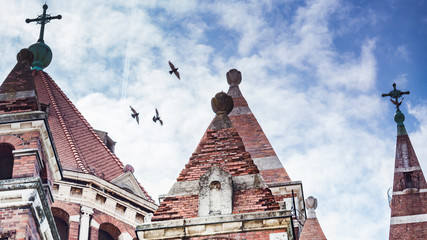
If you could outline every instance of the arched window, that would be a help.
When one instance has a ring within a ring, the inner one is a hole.
[[[12,177],[13,170],[14,158],[12,152],[14,150],[13,146],[7,143],[0,143],[0,180],[7,179],[11,179]]]
[[[104,223],[100,225],[98,235],[98,240],[118,240],[118,238],[120,235],[121,234],[119,229],[117,227],[110,223]]]
[[[54,220],[56,224],[57,229],[59,233],[60,237],[61,240],[68,240],[69,232],[69,214],[60,208],[52,207],[52,213],[54,217]]]

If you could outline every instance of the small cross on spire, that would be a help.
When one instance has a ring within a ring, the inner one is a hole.
[[[394,84],[392,85],[394,89],[387,94],[382,94],[382,97],[390,96],[391,97],[390,101],[396,106],[397,111],[400,111],[399,107],[402,103],[403,99],[399,102],[399,98],[406,94],[410,94],[410,92],[408,91],[403,92],[399,90],[396,89],[396,83],[392,83]],[[393,99],[394,97],[394,101]]]
[[[44,35],[44,30],[45,24],[50,22],[50,20],[55,19],[60,19],[63,17],[60,15],[54,16],[52,17],[48,14],[46,14],[46,11],[48,7],[47,4],[44,4],[43,7],[43,14],[38,16],[37,18],[31,19],[26,19],[26,23],[35,22],[37,22],[37,24],[41,24],[40,34],[39,37],[38,42],[40,42],[44,43],[43,37]]]

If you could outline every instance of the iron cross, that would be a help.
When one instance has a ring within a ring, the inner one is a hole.
[[[402,95],[406,94],[410,94],[410,92],[409,91],[403,92],[399,90],[396,89],[396,85],[394,82],[393,85],[392,85],[394,89],[387,94],[382,94],[382,97],[390,96],[392,99],[389,100],[395,105],[396,105],[397,110],[399,110],[399,106],[400,106],[403,100],[403,98],[399,103],[399,98],[403,96]],[[394,101],[393,99],[394,98]]]
[[[63,17],[60,15],[54,16],[52,17],[48,14],[46,14],[46,11],[48,7],[45,3],[43,6],[43,14],[38,16],[37,18],[31,19],[26,19],[26,23],[35,22],[37,22],[37,24],[41,24],[41,28],[39,37],[38,42],[40,42],[44,43],[43,37],[44,35],[44,30],[45,24],[50,22],[50,20],[55,19],[60,19]]]

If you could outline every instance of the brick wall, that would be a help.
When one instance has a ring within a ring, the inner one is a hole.
[[[402,216],[418,214],[425,214],[427,211],[427,192],[422,192],[424,193],[415,193],[399,195],[393,195],[392,202],[392,210],[391,215],[392,217],[397,216]]]
[[[278,210],[280,209],[279,204],[275,201],[274,197],[271,192],[267,187],[263,189],[256,189],[244,190],[234,191],[233,198],[233,213],[241,213],[254,212],[263,211]]]
[[[420,223],[403,224],[395,225],[391,225],[390,232],[390,240],[416,240],[427,239],[427,222],[422,222]]]
[[[32,213],[30,209],[26,207],[15,207],[13,208],[6,208],[0,209],[0,232],[4,232],[15,231],[15,239],[20,240],[26,240],[31,238],[33,240],[39,240],[41,239],[38,232]]]
[[[190,196],[186,196],[166,197],[161,204],[152,217],[152,221],[156,221],[169,220],[187,218],[198,217],[198,195],[192,195]]]

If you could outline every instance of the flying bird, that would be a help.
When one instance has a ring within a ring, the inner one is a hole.
[[[162,126],[163,124],[163,122],[160,118],[157,108],[155,110],[156,114],[157,115],[153,116],[153,121],[155,122],[159,121]]]
[[[180,79],[180,75],[178,71],[177,72],[178,68],[174,68],[176,67],[169,61],[169,65],[172,70],[168,72],[171,74],[173,73],[178,77],[176,78]]]
[[[132,112],[131,116],[136,119],[136,120],[139,126],[139,114],[135,109],[130,106],[129,106]]]

